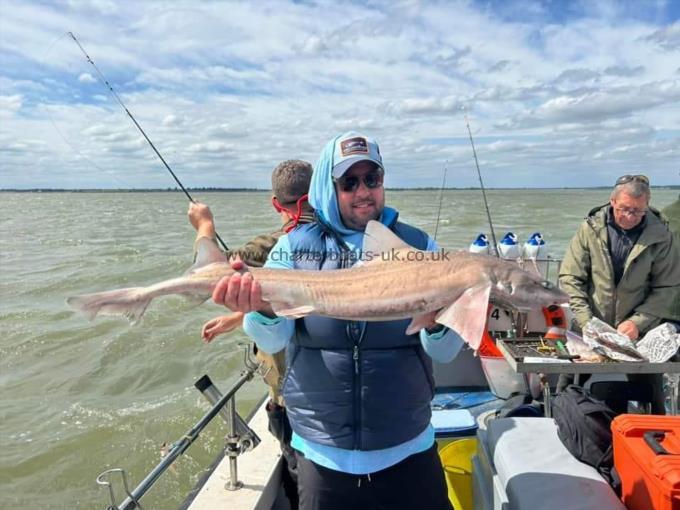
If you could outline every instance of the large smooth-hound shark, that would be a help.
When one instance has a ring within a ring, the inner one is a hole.
[[[474,350],[479,347],[486,322],[489,302],[504,308],[524,311],[568,302],[568,296],[554,285],[535,274],[523,270],[515,263],[487,255],[458,251],[423,252],[407,245],[385,226],[372,220],[366,227],[361,261],[350,268],[326,271],[255,268],[245,268],[262,287],[262,299],[270,304],[276,315],[292,319],[314,314],[345,320],[378,321],[412,318],[406,332],[411,334],[430,324],[432,313],[437,311],[435,321],[457,331]],[[133,322],[139,321],[153,298],[176,293],[201,301],[209,299],[218,280],[235,272],[225,254],[211,240],[203,239],[199,241],[197,261],[184,276],[145,287],[128,288],[67,298],[67,303],[92,319],[99,314],[123,315]]]

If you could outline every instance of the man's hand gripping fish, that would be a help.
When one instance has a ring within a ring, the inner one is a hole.
[[[330,271],[314,271],[258,268],[247,269],[262,287],[262,300],[269,302],[277,316],[292,318],[317,315],[346,320],[367,321],[380,321],[412,318],[406,333],[411,334],[430,324],[432,312],[438,311],[435,321],[456,331],[474,350],[479,347],[486,322],[489,302],[504,308],[523,311],[567,302],[569,297],[549,282],[523,270],[515,263],[486,255],[457,251],[424,252],[407,245],[381,223],[371,220],[366,228],[363,246],[364,260],[350,268]],[[202,301],[208,300],[220,278],[235,273],[226,257],[213,242],[204,239],[200,241],[196,262],[183,277],[164,281],[147,287],[136,287],[67,298],[67,303],[92,319],[99,314],[122,315],[135,322],[141,318],[150,302],[158,296],[178,294]]]

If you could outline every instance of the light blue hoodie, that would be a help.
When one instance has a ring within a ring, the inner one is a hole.
[[[354,474],[373,473],[394,465],[409,456],[427,450],[434,442],[434,431],[431,425],[417,436],[403,444],[380,450],[363,451],[342,449],[311,442],[293,433],[292,446],[303,453],[308,459],[327,468]],[[336,139],[355,133],[348,133],[334,138],[325,146],[315,167],[310,184],[309,200],[320,220],[330,226],[341,235],[342,239],[349,248],[358,254],[363,246],[363,232],[347,228],[342,222],[332,177],[334,146]],[[274,353],[284,349],[294,334],[295,321],[282,318],[269,318],[257,312],[245,314],[243,329],[264,352]],[[430,335],[422,329],[419,336],[425,352],[437,361],[445,363],[450,361],[456,356],[463,344],[462,339],[455,332],[448,330]],[[271,252],[263,267],[293,269],[293,260],[288,236],[282,235]],[[391,225],[399,214],[393,208],[385,207],[380,218],[382,224]],[[427,249],[433,251],[438,249],[436,242],[429,237]]]

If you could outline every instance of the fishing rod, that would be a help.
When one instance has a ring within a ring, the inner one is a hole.
[[[500,257],[497,246],[497,242],[494,230],[489,208],[481,173],[471,131],[467,115],[465,114],[464,116],[469,138],[472,148],[474,159],[482,193],[492,239],[493,247],[493,252],[495,256]]]
[[[101,81],[124,110],[158,157],[189,200],[193,203],[197,203],[196,202],[178,178],[142,128],[107,80],[72,32],[68,32],[68,34],[78,46],[88,62],[92,65]],[[215,232],[215,236],[226,252],[228,248],[217,232]]]
[[[440,220],[441,208],[442,210],[443,197],[446,181],[448,166],[448,161],[445,163],[442,183],[440,191],[439,202],[436,221],[434,235],[433,239],[436,240],[437,236],[438,228]]]

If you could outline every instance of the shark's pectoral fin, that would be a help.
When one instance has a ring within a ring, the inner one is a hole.
[[[304,305],[291,308],[289,304],[283,303],[279,303],[271,302],[272,309],[277,316],[286,318],[291,319],[295,319],[304,317],[314,313],[315,309],[312,305]]]
[[[487,319],[487,310],[491,287],[490,283],[476,286],[466,290],[457,300],[439,313],[435,319],[436,322],[446,326],[455,331],[476,351],[481,343]]]
[[[434,317],[432,312],[428,312],[423,314],[417,315],[412,318],[412,320],[406,330],[406,335],[411,335],[417,333],[422,329],[432,325]]]

